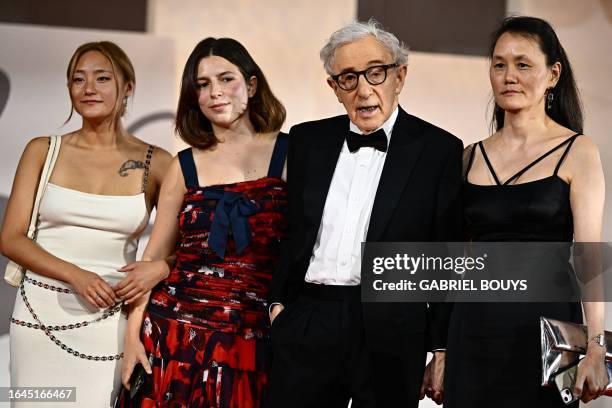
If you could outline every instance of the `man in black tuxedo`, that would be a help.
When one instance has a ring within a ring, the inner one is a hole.
[[[321,52],[330,87],[348,112],[344,115],[297,125],[291,128],[288,160],[289,232],[270,291],[273,355],[270,396],[273,408],[321,407],[346,407],[351,398],[353,408],[372,407],[418,407],[419,394],[426,393],[441,402],[445,344],[450,307],[444,304],[404,303],[361,303],[360,296],[361,242],[407,242],[462,241],[460,203],[462,142],[453,135],[405,112],[397,103],[407,72],[407,50],[393,34],[383,30],[372,20],[367,23],[352,23],[335,32]],[[434,351],[433,359],[425,369],[426,351]]]

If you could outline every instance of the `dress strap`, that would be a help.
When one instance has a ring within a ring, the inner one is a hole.
[[[152,145],[148,145],[148,148],[146,154],[145,166],[144,171],[141,188],[141,192],[144,193],[146,192],[146,188],[147,186],[150,173],[150,165],[152,157],[153,152],[156,146]]]
[[[482,141],[478,143],[479,147],[487,165],[497,185],[501,185],[501,184],[497,176],[487,155],[483,145]]]
[[[578,136],[582,135],[580,134],[574,134],[569,140],[569,142],[567,146],[557,164],[554,171],[553,175],[557,175],[558,171],[559,170],[569,151],[572,145]]]
[[[281,178],[282,176],[284,166],[286,159],[288,148],[288,134],[279,131],[274,147],[269,167],[268,176],[269,177]]]
[[[556,175],[560,164],[563,160],[568,152],[569,148],[575,139],[575,138],[580,135],[576,134],[569,138],[568,138],[559,144],[543,154],[507,180],[504,184],[505,185],[518,178],[521,176],[532,167],[551,154],[556,151],[564,145],[569,144],[556,167],[554,173],[552,173]]]
[[[476,144],[473,144],[470,152],[468,161],[464,175],[464,180],[468,181],[467,180],[469,172],[473,163],[474,156],[475,154]]]
[[[178,155],[179,161],[185,182],[185,186],[188,188],[195,187],[199,187],[197,172],[194,160],[192,148],[188,148],[179,152]]]

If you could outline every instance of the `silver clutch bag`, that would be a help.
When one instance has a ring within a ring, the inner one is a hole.
[[[542,386],[554,385],[553,378],[559,371],[572,364],[578,361],[580,357],[586,354],[587,340],[587,327],[584,325],[541,317],[540,319],[541,339],[542,361]],[[605,331],[605,337],[607,346],[606,355],[606,365],[610,381],[606,387],[605,395],[612,396],[612,332]]]

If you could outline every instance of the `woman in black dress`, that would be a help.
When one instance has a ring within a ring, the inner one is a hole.
[[[494,34],[491,49],[490,77],[495,103],[493,122],[496,132],[484,141],[465,148],[465,220],[469,239],[475,241],[600,242],[605,191],[603,174],[598,149],[589,137],[582,135],[583,127],[581,106],[569,61],[552,27],[541,19],[529,17],[509,17]],[[588,353],[579,367],[575,392],[585,402],[600,396],[608,382],[604,363],[605,349],[594,340],[604,329],[604,304],[600,302],[568,303],[459,303],[455,305],[449,331],[444,408],[469,407],[565,407],[555,388],[541,388],[539,317],[544,316],[566,321],[582,322],[583,308],[588,328]]]

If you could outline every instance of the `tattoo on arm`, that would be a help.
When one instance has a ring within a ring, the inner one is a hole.
[[[130,159],[130,160],[125,161],[121,166],[119,170],[119,176],[124,177],[128,176],[128,170],[137,169],[142,169],[146,168],[144,162]]]

